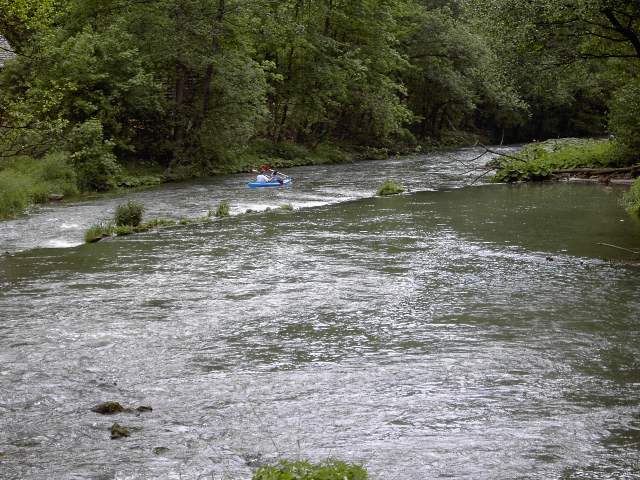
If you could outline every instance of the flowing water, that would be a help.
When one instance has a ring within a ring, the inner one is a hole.
[[[633,253],[600,244],[640,249],[640,223],[627,216],[618,203],[624,190],[590,185],[484,185],[461,188],[477,179],[467,168],[477,152],[466,149],[447,156],[429,155],[380,162],[291,169],[293,188],[263,191],[244,188],[245,175],[161,187],[128,196],[146,204],[150,216],[199,216],[225,198],[230,199],[233,217],[82,245],[82,231],[90,224],[109,215],[122,199],[102,197],[71,205],[48,206],[20,220],[0,223],[0,297],[0,479],[250,479],[257,466],[284,458],[317,461],[331,457],[365,464],[373,479],[640,479],[640,268]],[[90,411],[95,404],[111,399],[131,408],[150,404],[154,411],[103,416]],[[375,187],[391,176],[409,185],[410,193],[390,198],[374,198]],[[130,438],[110,441],[109,428],[115,421],[132,429]],[[290,203],[296,210],[264,210]]]

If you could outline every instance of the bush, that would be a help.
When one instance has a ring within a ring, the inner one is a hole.
[[[143,204],[133,201],[128,201],[127,203],[119,205],[116,209],[114,216],[115,225],[119,227],[125,226],[132,227],[137,227],[141,223],[145,209]]]
[[[554,170],[559,170],[579,168],[610,168],[621,167],[633,163],[634,157],[628,148],[616,141],[596,140],[586,140],[566,144],[555,142],[547,142],[540,144],[532,144],[527,146],[515,156],[518,160],[508,157],[501,157],[489,163],[498,170],[492,181],[503,183],[509,183],[521,181],[538,181],[548,179]]]
[[[226,217],[230,215],[230,206],[229,201],[225,200],[223,200],[219,205],[216,211],[215,212],[215,216],[218,217]]]
[[[640,122],[637,121],[640,116],[640,81],[636,80],[629,83],[616,92],[610,105],[609,122],[609,129],[622,144],[633,149],[640,149]]]
[[[631,188],[623,197],[623,204],[628,212],[633,215],[640,218],[640,178],[638,178],[633,184]]]
[[[253,476],[253,480],[366,480],[369,476],[363,467],[342,462],[334,461],[315,465],[305,461],[290,462],[282,461],[276,466],[265,466],[260,468]]]
[[[40,179],[48,184],[50,193],[58,193],[67,196],[75,195],[78,193],[77,176],[69,160],[69,154],[65,152],[51,152],[43,157],[39,162],[37,175]]]
[[[72,151],[71,159],[78,175],[78,182],[81,190],[107,191],[115,186],[115,179],[120,169],[113,151],[113,143],[103,139],[103,128],[101,122],[96,119],[91,119],[75,127],[71,134],[70,147]]]
[[[392,195],[399,194],[405,191],[404,187],[398,183],[393,180],[386,180],[383,184],[378,190],[377,194],[381,196],[387,196]]]

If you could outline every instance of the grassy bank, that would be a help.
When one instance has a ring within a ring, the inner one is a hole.
[[[37,160],[29,157],[18,157],[0,162],[0,219],[14,217],[22,213],[32,204],[45,203],[55,198],[72,196],[78,194],[76,175],[65,154],[53,153]]]
[[[622,168],[640,162],[640,155],[615,141],[603,140],[562,139],[530,144],[518,153],[510,157],[499,157],[492,163],[498,169],[493,181],[509,183],[524,181],[540,181],[552,179],[554,172],[563,170],[582,169]]]

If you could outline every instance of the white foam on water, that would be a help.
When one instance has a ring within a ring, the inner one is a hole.
[[[84,243],[81,241],[74,241],[67,239],[53,239],[45,242],[43,247],[48,248],[70,248],[78,246]]]

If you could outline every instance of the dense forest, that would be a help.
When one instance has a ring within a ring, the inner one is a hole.
[[[607,0],[373,0],[0,0],[0,31],[16,54],[0,72],[0,170],[7,170],[21,163],[45,165],[51,176],[64,176],[81,190],[107,190],[124,166],[155,164],[170,172],[210,173],[264,158],[291,155],[292,149],[338,160],[340,151],[405,151],[424,145],[524,141],[551,137],[615,135],[625,146],[636,150],[640,143],[640,2]]]

